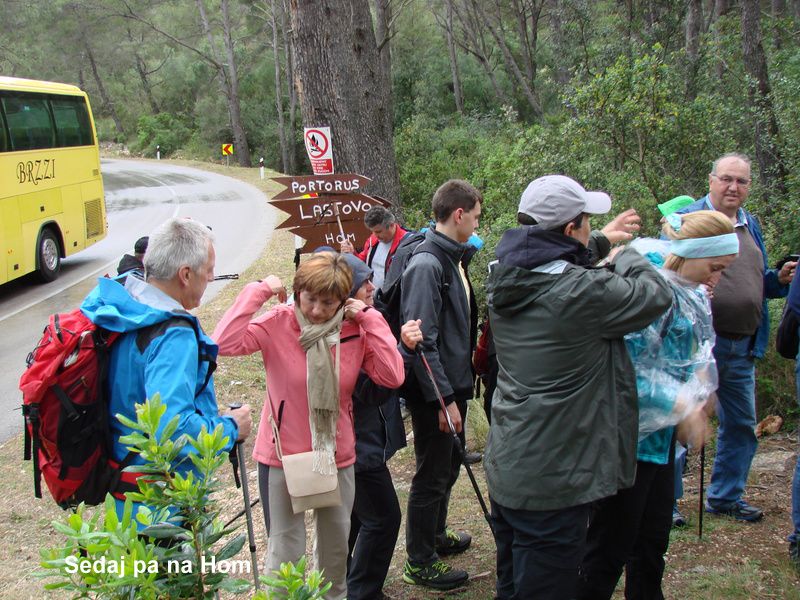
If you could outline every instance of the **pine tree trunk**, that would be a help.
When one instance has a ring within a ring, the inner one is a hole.
[[[556,61],[556,69],[555,76],[556,82],[562,86],[566,86],[570,82],[571,78],[570,70],[567,66],[567,44],[563,21],[564,6],[562,0],[556,0],[552,3],[550,15],[550,22],[555,50],[554,58]]]
[[[241,116],[241,106],[239,96],[238,70],[233,45],[233,40],[229,15],[229,0],[222,0],[221,5],[223,33],[223,38],[227,60],[227,74],[228,102],[233,135],[236,146],[235,151],[239,166],[244,167],[251,167],[251,157],[246,134]]]
[[[382,80],[382,85],[387,89],[391,90],[392,86],[391,65],[391,45],[390,41],[392,36],[390,25],[392,18],[392,13],[391,0],[374,0],[375,8],[375,36],[379,57]],[[392,94],[388,93],[385,117],[388,121],[385,126],[391,131],[393,127],[393,109]]]
[[[755,151],[761,181],[767,194],[771,193],[786,194],[786,169],[778,146],[779,130],[773,106],[766,59],[762,43],[760,20],[760,8],[758,0],[742,0],[742,39],[745,69],[752,80],[749,92],[751,105],[755,115],[754,123]],[[764,204],[769,213],[769,203]],[[768,218],[769,214],[763,214],[764,219]]]
[[[696,98],[697,92],[697,79],[699,63],[700,35],[703,21],[702,4],[702,0],[689,0],[687,5],[685,31],[685,45],[687,58],[688,60],[686,78],[686,94],[687,100],[692,101]]]
[[[786,0],[771,0],[773,33],[773,45],[776,50],[779,50],[782,46],[782,32],[778,21],[786,16],[786,8],[787,10]]]
[[[290,7],[295,64],[303,122],[307,126],[331,126],[334,167],[338,173],[358,173],[371,178],[370,192],[384,196],[395,204],[399,204],[400,189],[393,144],[392,129],[388,127],[391,90],[384,85],[368,0],[291,0]]]
[[[84,46],[87,58],[89,62],[93,76],[97,85],[100,96],[103,102],[104,107],[111,117],[114,123],[119,136],[124,140],[125,132],[121,121],[119,118],[113,101],[107,92],[99,73],[93,52],[88,42],[88,33],[84,37]]]
[[[287,149],[289,161],[288,166],[288,173],[293,174],[298,174],[296,141],[297,127],[296,123],[297,109],[297,86],[295,81],[294,66],[294,54],[292,44],[289,35],[288,13],[287,0],[281,0],[281,28],[283,39],[285,58],[286,78],[287,93],[289,101],[288,113],[289,119],[287,137]]]
[[[285,119],[283,108],[283,89],[281,81],[281,61],[279,57],[279,52],[278,35],[276,13],[276,0],[271,0],[271,14],[272,42],[274,61],[274,74],[275,88],[276,110],[281,158],[281,168],[282,172],[287,173],[289,164],[287,144],[286,142]]]
[[[452,77],[454,99],[457,112],[462,115],[464,114],[463,97],[454,38],[453,31],[453,8],[452,4],[453,0],[445,0],[446,5],[445,28],[444,26]]]

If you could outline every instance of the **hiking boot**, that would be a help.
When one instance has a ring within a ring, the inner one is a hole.
[[[687,522],[684,516],[677,507],[674,507],[672,513],[672,528],[680,528],[685,526]]]
[[[471,543],[471,536],[464,532],[456,531],[448,527],[446,528],[443,536],[437,536],[436,541],[436,552],[440,555],[451,555],[460,553],[466,551],[469,547]]]
[[[792,542],[789,546],[789,554],[790,560],[794,567],[800,572],[800,548],[797,542]]]
[[[468,575],[466,571],[455,569],[451,567],[442,561],[438,560],[427,566],[414,566],[408,561],[404,562],[403,577],[404,582],[415,585],[420,585],[439,590],[450,590],[462,586],[468,579]]]
[[[464,457],[464,462],[469,465],[477,464],[477,463],[481,462],[482,458],[482,454],[479,452],[467,452]]]
[[[755,522],[760,520],[763,516],[763,511],[756,507],[750,505],[743,500],[739,500],[731,506],[726,508],[713,506],[711,503],[707,502],[704,509],[708,513],[729,516],[737,520],[749,522]]]

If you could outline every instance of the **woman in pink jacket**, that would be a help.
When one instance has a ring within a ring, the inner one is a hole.
[[[351,394],[361,368],[380,385],[393,388],[399,387],[405,379],[403,361],[388,325],[378,311],[349,296],[352,283],[352,273],[344,258],[332,253],[319,253],[303,263],[296,273],[293,284],[296,304],[279,304],[253,320],[253,316],[273,294],[282,302],[286,300],[286,292],[280,280],[274,276],[247,285],[219,323],[212,336],[219,346],[220,355],[231,356],[261,352],[266,372],[268,403],[262,412],[253,455],[259,464],[259,481],[268,539],[267,573],[277,570],[281,562],[296,561],[306,553],[305,513],[294,514],[269,419],[273,414],[278,428],[283,455],[314,451],[314,469],[322,473],[337,472],[342,505],[314,509],[316,566],[333,585],[326,597],[336,599],[345,598],[348,538],[354,493],[355,436],[353,424]]]

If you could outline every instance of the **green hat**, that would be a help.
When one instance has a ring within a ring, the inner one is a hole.
[[[695,199],[687,195],[683,195],[672,198],[671,200],[657,205],[663,216],[667,216],[693,203]]]

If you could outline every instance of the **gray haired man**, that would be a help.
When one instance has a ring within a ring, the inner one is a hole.
[[[244,406],[223,415],[219,414],[212,378],[218,347],[202,329],[197,318],[188,311],[199,306],[208,282],[213,280],[215,257],[212,234],[204,225],[188,219],[174,218],[161,225],[150,237],[144,261],[145,281],[131,272],[123,279],[100,278],[97,285],[80,306],[85,315],[97,325],[121,334],[110,350],[108,393],[113,460],[134,466],[143,462],[139,455],[128,456],[128,449],[119,439],[133,432],[114,415],[119,414],[136,421],[135,406],[159,394],[166,408],[161,424],[163,428],[176,415],[179,419],[179,425],[171,438],[176,439],[184,433],[196,438],[203,428],[211,432],[219,425],[228,439],[226,450],[231,450],[235,442],[247,438],[251,428],[250,406]],[[188,443],[178,456],[176,471],[184,475],[194,470],[188,456],[196,451]],[[117,497],[117,513],[122,516],[123,500]]]

